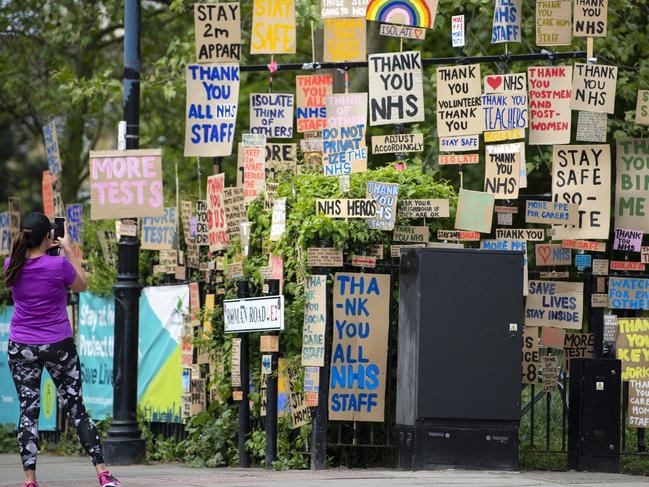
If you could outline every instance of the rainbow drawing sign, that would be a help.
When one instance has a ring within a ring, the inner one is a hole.
[[[366,19],[386,23],[408,26],[426,28],[432,29],[434,24],[438,2],[438,0],[369,0],[366,12]]]

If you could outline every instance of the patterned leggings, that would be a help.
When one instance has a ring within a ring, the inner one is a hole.
[[[19,344],[9,340],[8,346],[9,366],[17,391],[20,404],[20,418],[18,430],[18,440],[21,458],[24,470],[35,470],[38,450],[38,420],[40,412],[40,386],[43,367],[47,368],[57,389],[59,398],[70,421],[76,428],[80,443],[95,465],[104,463],[100,440],[96,426],[85,409],[82,399],[82,384],[79,358],[72,338],[48,345],[33,345]]]

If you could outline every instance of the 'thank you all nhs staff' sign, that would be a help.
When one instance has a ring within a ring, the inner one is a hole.
[[[265,331],[282,331],[284,328],[284,295],[274,296],[255,298],[225,300],[223,303],[225,333],[231,333]]]

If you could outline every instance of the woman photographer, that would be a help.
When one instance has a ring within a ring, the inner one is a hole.
[[[48,218],[42,213],[28,213],[22,220],[19,234],[14,240],[10,257],[4,261],[4,283],[11,290],[14,303],[14,312],[10,326],[10,339],[8,345],[8,360],[20,403],[20,417],[18,429],[18,440],[21,459],[26,478],[24,487],[38,487],[35,470],[38,450],[38,421],[40,410],[40,386],[43,367],[47,369],[57,388],[58,396],[71,423],[76,429],[81,444],[91,459],[96,469],[99,483],[101,487],[116,487],[121,485],[108,471],[105,466],[97,428],[83,405],[81,388],[82,384],[80,363],[67,314],[67,289],[81,293],[87,286],[85,274],[78,257],[73,254],[67,232],[54,243],[52,226]],[[65,256],[50,256],[47,251],[54,247],[62,248]]]

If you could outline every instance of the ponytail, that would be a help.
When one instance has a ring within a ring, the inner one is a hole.
[[[24,231],[20,231],[13,242],[9,265],[6,269],[4,275],[4,283],[7,288],[11,287],[16,282],[20,275],[23,266],[27,258],[29,247],[28,237]]]

